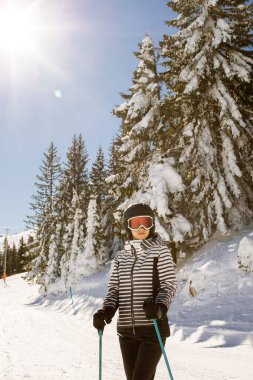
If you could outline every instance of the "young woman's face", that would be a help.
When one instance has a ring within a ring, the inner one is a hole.
[[[147,238],[149,234],[150,230],[146,230],[145,228],[141,227],[139,230],[135,231],[131,231],[133,238],[137,240],[143,240]]]

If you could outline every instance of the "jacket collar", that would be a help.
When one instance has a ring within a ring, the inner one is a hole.
[[[156,233],[152,238],[148,239],[142,241],[141,245],[144,250],[148,250],[152,247],[158,245],[164,245],[164,241],[162,239],[159,234]]]
[[[164,245],[164,242],[160,236],[161,235],[155,234],[154,237],[140,241],[139,247],[140,245],[141,250],[147,251],[148,250],[152,247],[158,245]],[[134,243],[137,241],[133,241],[129,240],[125,242],[125,244],[124,249],[127,251],[131,251],[133,246],[135,249],[136,247],[134,246],[138,243]]]

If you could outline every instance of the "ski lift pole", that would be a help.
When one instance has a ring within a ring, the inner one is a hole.
[[[103,330],[98,330],[99,338],[99,380],[102,380],[102,340]]]
[[[8,242],[8,234],[9,230],[7,227],[6,232],[6,242],[5,251],[4,266],[4,271],[3,276],[4,284],[7,285],[6,280],[7,275],[6,274],[6,270],[7,258]]]
[[[158,327],[157,322],[154,318],[153,321],[156,332],[160,345],[164,358],[169,374],[171,380],[174,380],[170,367],[166,353],[164,347],[161,337],[160,332]]]

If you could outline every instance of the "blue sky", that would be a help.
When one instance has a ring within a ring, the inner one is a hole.
[[[29,203],[35,191],[34,185],[43,154],[53,140],[63,161],[74,134],[82,133],[90,158],[90,165],[95,158],[99,144],[107,154],[111,141],[119,126],[120,121],[111,114],[113,107],[121,103],[120,92],[126,92],[131,84],[132,72],[139,63],[132,52],[138,50],[137,45],[148,31],[156,45],[164,33],[173,32],[163,23],[174,16],[163,0],[96,0],[42,0],[38,1],[24,0],[9,1],[14,4],[18,3],[25,11],[29,10],[33,25],[39,28],[36,32],[35,49],[14,49],[3,48],[0,40],[0,128],[1,132],[0,147],[0,166],[1,170],[0,191],[0,233],[4,232],[7,226],[12,234],[26,229],[23,221],[29,212]],[[1,1],[0,14],[8,2]],[[8,46],[8,34],[2,33],[6,38]]]

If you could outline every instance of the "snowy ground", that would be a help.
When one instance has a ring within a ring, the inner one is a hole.
[[[243,236],[253,237],[251,230],[236,234],[232,239],[222,239],[211,242],[194,255],[194,258],[178,270],[179,289],[169,315],[172,327],[173,336],[167,340],[166,349],[175,380],[221,380],[226,379],[253,380],[253,273],[245,273],[237,268],[237,253],[239,244]],[[75,311],[68,295],[44,297],[39,296],[37,285],[28,285],[19,274],[8,278],[8,286],[4,288],[2,280],[0,286],[0,380],[30,379],[34,380],[81,379],[89,380],[98,379],[98,336],[92,325],[92,313],[100,306],[106,289],[109,274],[106,270],[86,279],[79,290],[74,291]],[[103,338],[103,380],[116,380],[125,379],[116,332],[116,319],[110,325],[106,326]],[[169,379],[163,359],[158,366],[156,380]],[[199,294],[194,299],[188,294],[189,279]]]

